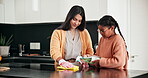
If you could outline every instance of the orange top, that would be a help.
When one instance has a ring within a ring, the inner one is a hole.
[[[0,56],[0,62],[2,60],[2,56]]]
[[[120,35],[116,35],[114,36],[113,36],[109,38],[105,38],[101,37],[100,42],[96,51],[96,54],[101,57],[100,62],[99,60],[100,67],[112,68],[123,69],[127,69],[128,57],[128,53],[125,46],[126,46],[125,43],[125,42],[121,36]]]
[[[66,31],[62,30],[54,30],[54,31],[51,37],[50,46],[50,53],[51,57],[55,60],[59,57],[62,57],[64,60],[64,51],[65,43],[66,35]],[[79,31],[80,36],[82,45],[82,50],[81,54],[83,57],[86,53],[87,54],[93,55],[94,54],[92,46],[92,42],[89,34],[87,30],[87,29],[82,30],[84,31]]]

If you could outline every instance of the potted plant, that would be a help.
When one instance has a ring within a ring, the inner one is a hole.
[[[8,56],[10,47],[10,45],[12,42],[13,41],[12,38],[13,35],[11,35],[7,40],[6,36],[5,36],[1,34],[0,37],[0,56]]]

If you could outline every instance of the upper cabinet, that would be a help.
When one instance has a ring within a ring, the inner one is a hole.
[[[15,8],[14,3],[15,5],[14,0],[0,0],[0,23],[15,23]]]
[[[107,13],[107,0],[92,0],[94,1],[88,0],[0,0],[0,23],[28,23],[45,22],[60,22],[64,21],[68,12],[73,5],[82,5],[85,10],[86,16],[86,20],[98,20],[102,15]]]

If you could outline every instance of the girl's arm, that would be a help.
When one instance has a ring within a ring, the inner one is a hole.
[[[114,68],[121,68],[125,66],[126,64],[127,59],[126,61],[127,55],[127,53],[124,41],[118,40],[115,46],[114,45],[113,53],[111,54],[113,54],[111,58],[107,58],[101,57],[100,61],[99,62],[99,63],[101,67]]]

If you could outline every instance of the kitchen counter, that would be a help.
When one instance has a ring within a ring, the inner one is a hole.
[[[136,70],[131,70],[127,71],[125,70],[109,69],[101,69],[97,70],[89,68],[90,69],[81,70],[76,72],[70,71],[66,70],[68,71],[49,71],[33,69],[21,68],[11,68],[10,70],[6,71],[0,72],[0,77],[13,78],[133,78],[131,77],[138,78],[147,78],[148,76],[148,72],[144,71]]]
[[[27,57],[26,56],[22,57],[4,57],[2,62],[0,63],[0,67],[10,67],[10,70],[4,71],[0,71],[0,78],[2,77],[3,78],[148,78],[148,71],[138,70],[127,70],[109,69],[101,69],[93,68],[93,67],[81,69],[81,66],[79,70],[80,71],[64,70],[64,71],[62,70],[58,71],[54,69],[54,65],[53,63],[54,61],[49,57],[39,56],[41,57],[29,57],[31,56]],[[25,61],[26,60],[28,61]]]
[[[15,62],[16,64],[16,62],[19,63],[54,63],[54,62],[53,58],[52,60],[50,56],[17,56],[13,57],[7,56],[2,58],[4,59],[0,62],[5,63]]]
[[[29,68],[33,69],[48,70],[55,70],[54,67],[54,60],[50,58],[52,57],[48,56],[23,56],[13,57],[7,56],[9,57],[3,57],[2,62],[1,60],[1,65],[0,66],[5,66],[13,68]]]
[[[67,70],[61,70],[59,71],[52,69],[54,66],[53,64],[53,67],[52,67],[48,65],[43,69],[36,68],[38,67],[38,64],[35,65],[31,67],[30,65],[29,67],[30,63],[24,63],[16,64],[18,63],[14,63],[13,62],[14,66],[9,66],[12,64],[8,63],[3,63],[5,64],[1,64],[0,67],[4,66],[9,67],[10,67],[10,69],[6,71],[0,71],[0,78],[2,77],[5,78],[148,78],[148,71],[136,70],[126,70],[110,69],[104,69],[106,68],[99,69],[91,67],[89,68],[82,69],[80,68],[81,69],[77,71]]]

